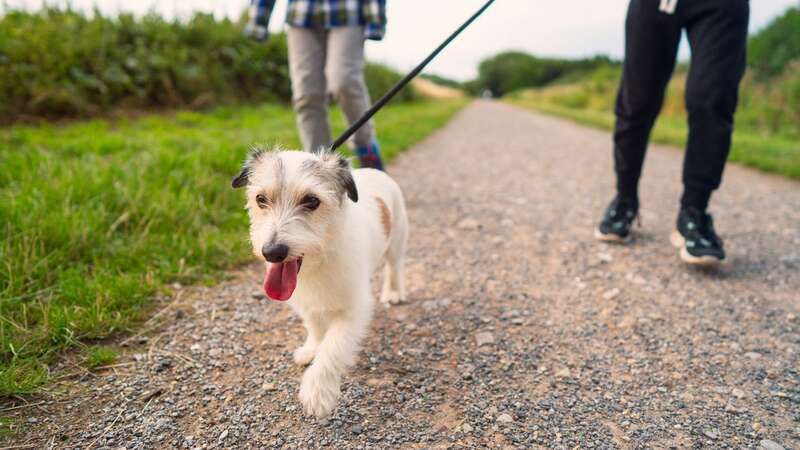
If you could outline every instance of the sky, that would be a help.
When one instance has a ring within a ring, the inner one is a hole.
[[[478,62],[504,50],[521,50],[541,56],[582,57],[603,54],[619,59],[623,57],[624,36],[623,27],[628,0],[496,0],[494,5],[434,61],[426,71],[460,80],[467,80],[476,77]],[[400,70],[410,70],[486,1],[484,0],[387,0],[389,26],[384,41],[367,43],[367,54],[369,59],[386,63]],[[237,18],[249,2],[244,0],[46,0],[47,4],[72,4],[75,8],[91,10],[96,5],[105,13],[124,11],[142,14],[152,9],[168,17],[186,17],[194,11],[212,12],[216,16]],[[752,0],[750,32],[760,29],[790,6],[800,6],[800,0]],[[286,0],[278,0],[278,5],[269,27],[276,32],[282,29]],[[41,7],[43,0],[0,0],[0,5],[4,2],[8,7],[34,9]],[[689,59],[690,52],[684,38],[680,56],[682,60]]]

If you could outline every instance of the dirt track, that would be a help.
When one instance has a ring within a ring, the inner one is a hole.
[[[163,312],[168,321],[120,362],[124,365],[84,379],[67,391],[24,413],[29,425],[7,445],[31,443],[44,448],[213,448],[759,448],[800,448],[800,183],[730,166],[723,187],[712,203],[717,229],[728,244],[729,261],[718,270],[694,270],[682,266],[668,240],[679,197],[681,152],[655,146],[649,154],[642,190],[642,223],[637,240],[625,247],[595,243],[591,230],[613,192],[609,134],[496,103],[479,101],[468,107],[445,128],[397,159],[390,171],[405,190],[412,225],[409,267],[410,304],[378,312],[358,365],[346,381],[340,406],[328,422],[320,424],[303,417],[296,397],[301,370],[291,363],[291,351],[303,341],[302,327],[283,305],[256,298],[262,274],[257,266],[232,274],[232,280],[216,287],[183,289],[175,306]]]

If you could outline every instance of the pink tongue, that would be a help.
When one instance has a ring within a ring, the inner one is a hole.
[[[281,263],[273,263],[269,265],[264,282],[264,290],[268,297],[274,300],[281,301],[285,301],[289,299],[296,287],[297,281],[297,276],[299,268],[298,260]]]

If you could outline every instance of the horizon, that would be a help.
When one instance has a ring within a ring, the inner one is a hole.
[[[533,12],[523,0],[498,1],[427,67],[425,72],[460,81],[475,79],[480,61],[502,52],[519,51],[546,58],[577,59],[601,55],[617,60],[623,60],[624,33],[623,26],[628,0],[607,0],[603,2],[582,2],[580,18],[574,14],[575,6],[569,7],[557,4],[543,3]],[[456,2],[427,3],[422,0],[388,1],[387,36],[382,42],[368,41],[366,48],[368,58],[372,61],[383,63],[401,71],[410,70],[476,10],[483,4],[485,0],[463,0]],[[95,7],[107,16],[127,12],[140,16],[153,11],[168,19],[186,19],[196,12],[212,13],[215,17],[237,20],[247,7],[248,1],[218,2],[211,0],[173,0],[166,2],[122,0],[6,0],[0,4],[0,13],[10,9],[38,10],[44,5],[63,6],[71,5],[74,9],[89,12]],[[751,3],[750,34],[762,28],[791,7],[800,7],[799,0],[761,0]],[[271,32],[283,31],[286,1],[278,0],[270,24]],[[679,62],[687,62],[691,53],[684,35],[679,52]]]

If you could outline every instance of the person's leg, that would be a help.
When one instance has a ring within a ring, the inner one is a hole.
[[[631,0],[625,24],[625,59],[615,107],[616,121],[614,136],[614,157],[618,196],[638,205],[638,184],[652,126],[662,106],[665,89],[674,68],[681,32],[681,23],[676,15],[661,10],[656,0]]]
[[[288,36],[289,66],[293,97],[293,101],[298,129],[303,146],[306,151],[313,151],[331,144],[331,132],[328,117],[328,107],[325,74],[324,70],[326,58],[326,30],[297,27],[289,27]]]
[[[671,8],[661,8],[660,2],[652,0],[630,0],[625,26],[625,58],[615,107],[616,121],[614,135],[614,159],[617,184],[617,195],[609,204],[599,225],[595,230],[595,238],[607,242],[623,242],[630,238],[633,225],[639,211],[638,186],[650,133],[655,120],[662,106],[665,89],[674,68],[681,31],[680,21]]]
[[[700,2],[688,3],[685,14],[687,32],[692,52],[690,69],[686,85],[685,98],[689,119],[689,134],[683,170],[684,192],[681,201],[682,208],[694,207],[701,212],[705,212],[712,191],[719,187],[726,160],[730,149],[734,115],[737,103],[739,84],[744,73],[746,61],[746,45],[750,3],[746,0],[707,0]]]
[[[350,124],[359,119],[370,107],[370,100],[364,76],[365,59],[364,54],[364,31],[362,26],[342,26],[330,29],[327,50],[328,58],[326,68],[326,75],[330,92],[337,103],[341,108]],[[382,168],[378,151],[373,121],[369,120],[353,135],[353,143],[363,166],[367,165],[376,168]]]

